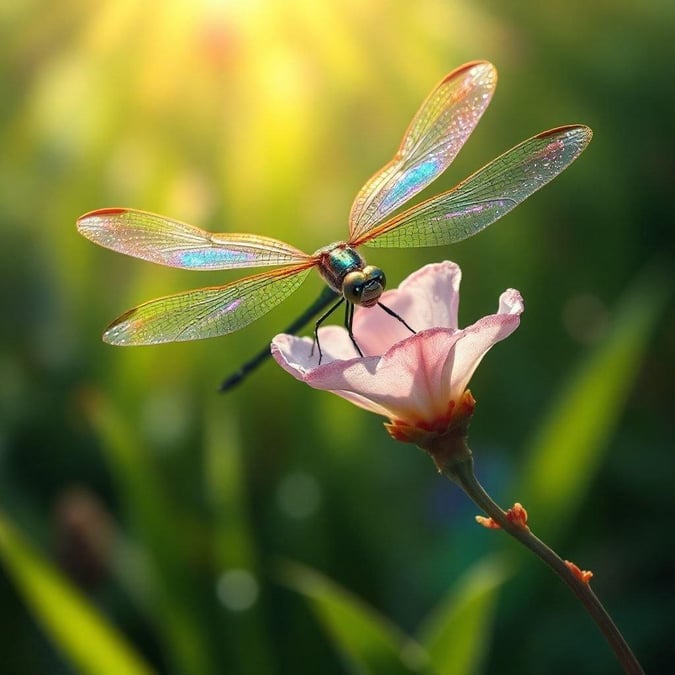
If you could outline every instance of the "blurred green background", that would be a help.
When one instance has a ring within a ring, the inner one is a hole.
[[[0,265],[0,612],[3,673],[542,673],[616,673],[619,669],[602,637],[564,586],[502,534],[475,527],[473,507],[416,448],[391,441],[377,419],[330,395],[305,388],[271,363],[230,395],[216,394],[218,382],[264,344],[317,295],[322,283],[313,276],[293,298],[242,333],[210,341],[134,349],[112,348],[99,340],[104,325],[133,304],[178,290],[225,282],[237,275],[186,272],[156,266],[100,249],[77,235],[74,222],[81,213],[105,206],[128,206],[161,213],[217,231],[252,232],[277,237],[308,251],[345,236],[350,201],[367,178],[390,158],[419,103],[444,74],[469,59],[489,59],[500,71],[500,83],[490,108],[455,163],[427,194],[446,189],[517,142],[557,124],[584,122],[596,131],[591,147],[566,173],[488,231],[449,249],[379,250],[368,258],[385,269],[391,287],[424,263],[451,258],[463,267],[461,326],[493,311],[501,290],[519,288],[527,304],[520,330],[488,355],[470,386],[479,403],[470,434],[479,478],[504,507],[520,500],[529,509],[532,528],[567,558],[596,573],[592,584],[650,674],[672,672],[675,601],[673,527],[673,316],[671,307],[675,92],[674,3],[664,2],[346,2],[64,0],[54,4],[17,0],[0,5]]]

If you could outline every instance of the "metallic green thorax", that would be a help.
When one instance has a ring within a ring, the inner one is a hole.
[[[369,307],[376,305],[385,287],[386,281],[384,274],[379,268],[366,264],[365,260],[355,249],[344,242],[337,242],[316,251],[315,255],[319,257],[318,271],[331,289],[340,294],[351,304]]]
[[[366,264],[365,259],[353,248],[348,245],[344,242],[336,242],[318,250],[315,254],[320,256],[319,273],[329,286],[335,291],[342,294],[342,287],[345,276],[350,272],[363,269]]]

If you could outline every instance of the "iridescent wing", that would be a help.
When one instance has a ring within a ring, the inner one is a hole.
[[[588,145],[592,137],[591,129],[582,125],[570,125],[543,132],[521,143],[494,160],[452,189],[402,212],[351,243],[354,247],[366,243],[375,247],[418,247],[447,245],[472,236],[500,218],[554,178],[572,163]]]
[[[103,334],[103,341],[115,345],[130,346],[194,340],[220,336],[240,329],[261,317],[286,298],[302,284],[313,265],[312,261],[298,265],[265,272],[239,280],[223,286],[198,289],[176,294],[150,301],[128,311],[113,322]]]
[[[428,185],[449,166],[475,127],[490,101],[497,82],[497,71],[491,63],[476,60],[453,71],[442,80],[423,103],[410,124],[396,154],[392,160],[368,180],[355,199],[350,214],[350,243],[356,240],[362,240],[367,233],[397,208]]]
[[[194,226],[162,216],[138,210],[115,208],[109,208],[90,212],[80,217],[77,222],[78,230],[87,238],[102,246],[118,252],[167,266],[197,270],[219,270],[274,265],[290,265],[306,262],[312,258],[296,248],[275,239],[258,235],[210,233]]]

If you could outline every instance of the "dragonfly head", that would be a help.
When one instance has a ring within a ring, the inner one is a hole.
[[[377,303],[385,288],[386,284],[386,279],[382,270],[372,265],[367,265],[361,270],[356,270],[348,273],[344,278],[342,285],[343,294],[346,300],[352,304],[367,307],[372,307]]]

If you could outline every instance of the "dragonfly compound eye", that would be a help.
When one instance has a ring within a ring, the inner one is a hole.
[[[347,301],[353,304],[361,305],[361,299],[366,283],[366,276],[363,271],[351,271],[345,277],[342,285],[343,295]]]
[[[377,303],[384,289],[386,283],[384,273],[377,267],[368,265],[364,267],[362,271],[354,271],[347,274],[343,282],[343,292],[346,299],[351,303],[366,307],[371,307]]]
[[[373,288],[380,287],[380,293],[386,288],[386,278],[384,272],[378,267],[372,265],[368,265],[363,268],[363,272],[366,277],[366,281],[368,286]]]

